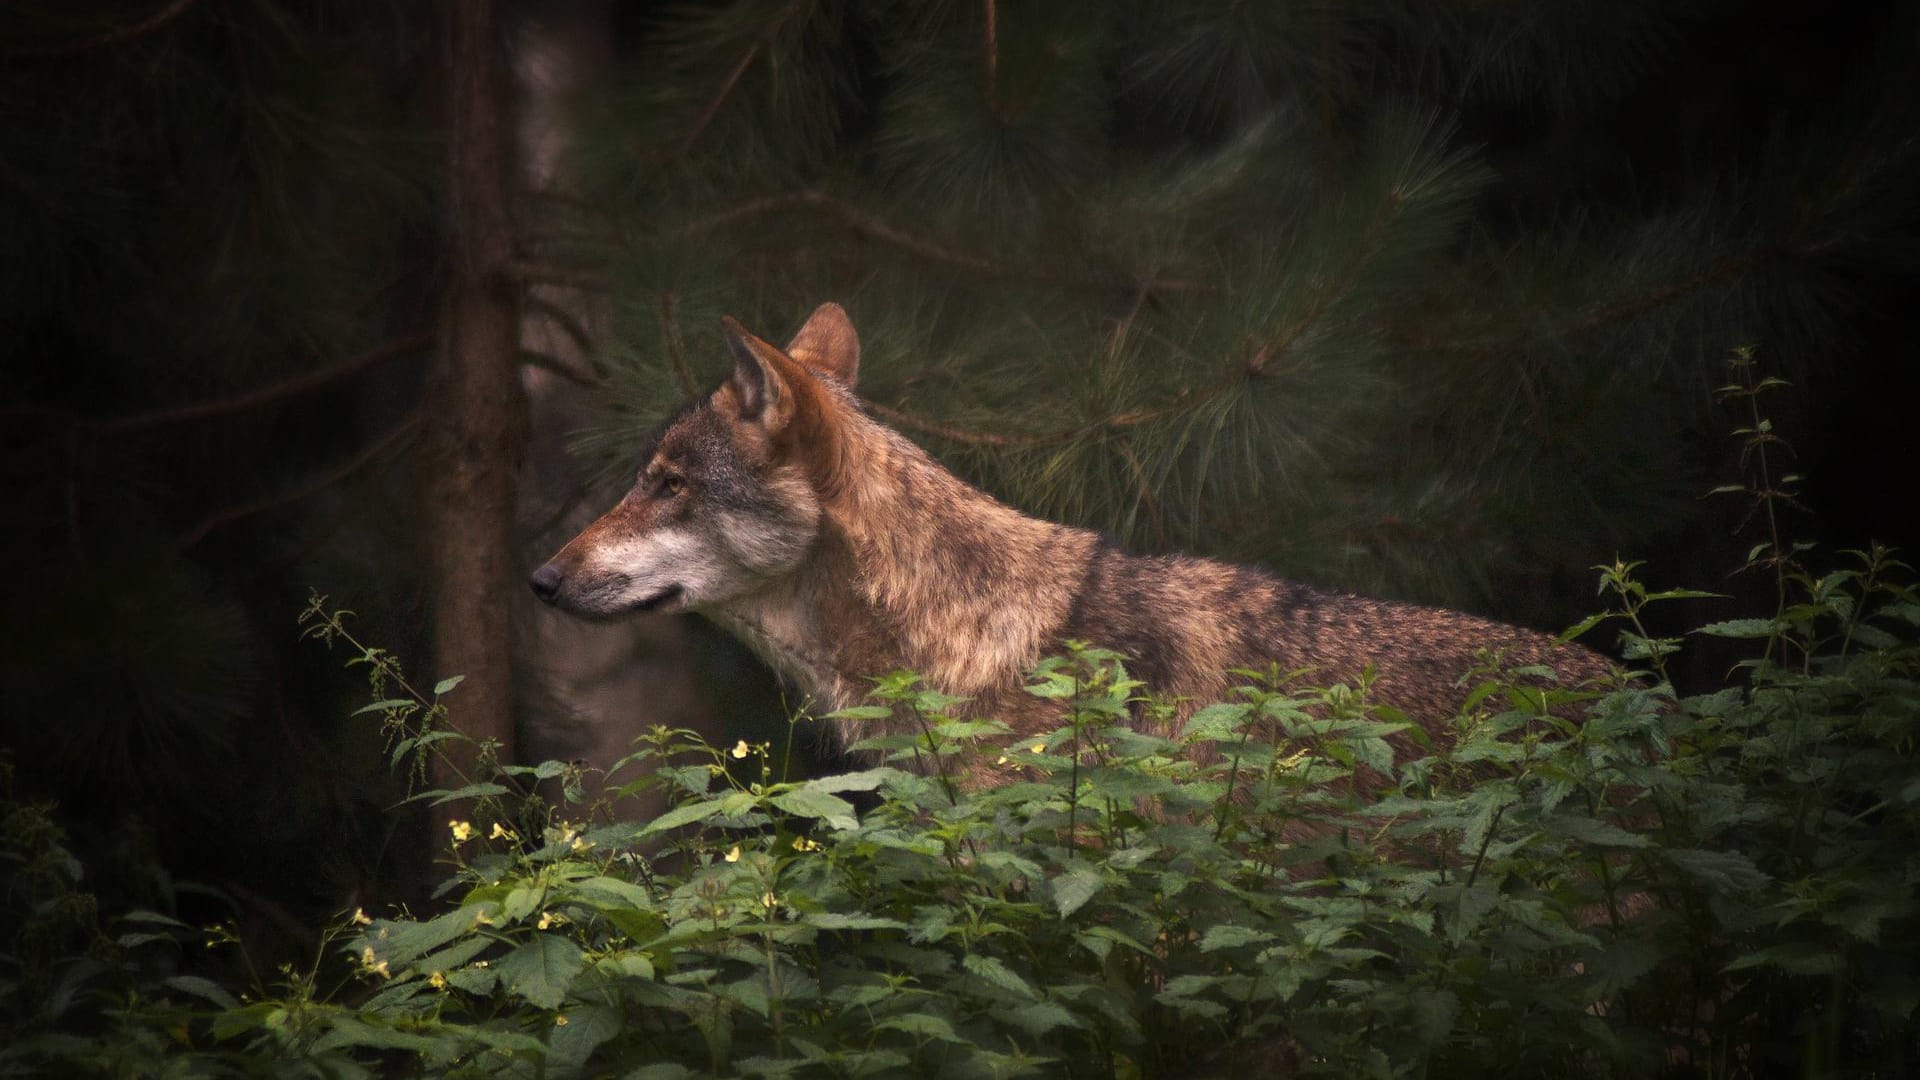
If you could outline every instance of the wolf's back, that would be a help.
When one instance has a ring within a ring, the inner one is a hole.
[[[1429,723],[1452,716],[1468,691],[1459,683],[1484,650],[1500,651],[1511,665],[1543,665],[1553,669],[1565,685],[1608,675],[1607,659],[1590,650],[1561,643],[1549,635],[1456,611],[1324,590],[1281,579],[1257,569],[1184,556],[1135,557],[1105,543],[1092,554],[1060,638],[1091,641],[1131,656],[1130,670],[1157,692],[1204,701],[1216,699],[1230,684],[1232,668],[1312,669],[1313,682],[1353,681],[1370,664],[1375,670],[1374,698]]]

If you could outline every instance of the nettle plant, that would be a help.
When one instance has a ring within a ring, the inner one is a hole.
[[[1175,712],[1128,676],[1123,656],[1080,644],[1032,671],[1028,691],[1062,703],[1058,729],[1021,739],[900,672],[843,719],[911,718],[854,747],[871,766],[842,775],[789,780],[787,744],[709,745],[687,730],[654,730],[589,793],[570,766],[504,766],[483,746],[459,786],[415,795],[459,808],[444,842],[456,866],[433,913],[351,912],[328,937],[344,986],[292,967],[233,996],[213,986],[122,979],[85,1023],[104,1045],[142,1048],[107,1060],[51,1035],[0,1050],[0,1063],[123,1073],[474,1076],[1187,1076],[1238,1073],[1356,1076],[1909,1074],[1915,1066],[1920,998],[1920,769],[1920,603],[1907,568],[1882,547],[1844,554],[1844,567],[1816,575],[1773,517],[1747,568],[1777,584],[1774,613],[1699,628],[1752,647],[1719,691],[1678,697],[1665,674],[1683,640],[1650,632],[1649,607],[1700,593],[1649,589],[1630,562],[1599,568],[1613,609],[1571,633],[1611,626],[1641,674],[1608,686],[1551,686],[1552,673],[1487,658],[1446,738],[1430,739],[1356,686],[1315,686],[1311,672],[1244,671],[1245,685],[1162,736]],[[366,668],[397,768],[414,770],[461,739],[445,725],[451,678],[424,693],[317,597],[307,625]],[[1756,515],[1791,497],[1792,478],[1766,475],[1770,432],[1755,407],[1748,438]],[[670,807],[649,821],[619,820],[620,796],[664,790]],[[1753,401],[1767,388],[1744,368],[1728,395]],[[967,774],[985,762],[1013,781],[980,789]]]
[[[1315,687],[1305,673],[1251,672],[1231,700],[1198,709],[1173,739],[1136,731],[1136,713],[1160,709],[1112,652],[1081,646],[1034,669],[1028,690],[1063,703],[1063,724],[1045,738],[1014,740],[1001,724],[955,716],[958,701],[897,673],[845,717],[911,716],[914,732],[859,743],[874,767],[810,780],[783,780],[787,746],[709,746],[688,731],[655,730],[607,778],[611,796],[664,788],[673,805],[652,821],[614,821],[574,783],[552,804],[519,789],[564,767],[502,767],[462,788],[419,794],[471,808],[445,839],[458,863],[438,915],[353,913],[335,933],[358,978],[332,996],[282,983],[184,1029],[201,1053],[280,1068],[438,1075],[1192,1075],[1257,1068],[1311,1075],[1625,1074],[1761,1075],[1786,1067],[1901,1071],[1913,1048],[1920,781],[1913,766],[1920,604],[1884,550],[1822,578],[1785,569],[1788,603],[1772,618],[1702,628],[1756,643],[1742,682],[1710,695],[1676,698],[1658,673],[1679,642],[1647,634],[1644,609],[1678,594],[1648,591],[1627,563],[1604,569],[1629,652],[1648,659],[1651,677],[1610,687],[1538,688],[1539,671],[1507,671],[1490,656],[1452,737],[1394,756],[1415,729],[1367,701],[1366,685]],[[403,761],[447,742],[436,695],[403,695],[391,657],[354,645],[376,674],[377,704]],[[1015,782],[974,791],[966,771],[980,761],[1019,768]]]

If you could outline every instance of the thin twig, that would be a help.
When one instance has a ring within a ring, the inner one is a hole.
[[[608,282],[604,273],[590,269],[566,266],[530,259],[512,259],[502,266],[503,273],[511,279],[524,284],[563,286],[588,291],[598,291],[607,289]]]
[[[1723,278],[1752,267],[1772,252],[1763,250],[1740,256],[1725,256],[1687,279],[1659,287],[1640,297],[1604,308],[1585,316],[1555,326],[1550,333],[1554,336],[1577,333],[1660,306]]]
[[[794,0],[767,26],[731,68],[714,95],[690,129],[681,137],[676,146],[676,153],[685,154],[712,123],[749,68],[766,50],[776,32],[807,0]]]
[[[1063,276],[1002,264],[986,257],[949,246],[896,227],[842,200],[819,191],[803,191],[761,197],[678,227],[672,236],[686,238],[768,214],[803,208],[820,212],[859,235],[891,245],[926,260],[981,273],[1069,287],[1106,289],[1123,287],[1151,292],[1213,292],[1210,286],[1194,281],[1158,278],[1134,281],[1114,276]]]
[[[677,314],[678,294],[670,290],[660,293],[660,314],[663,345],[678,381],[684,393],[691,397],[698,395],[698,389],[689,367],[678,325]]]
[[[1513,365],[1517,377],[1517,381],[1529,412],[1529,426],[1538,439],[1545,441],[1549,438],[1548,414],[1540,397],[1526,365],[1522,360],[1516,359]]]
[[[422,424],[423,415],[416,412],[343,463],[292,488],[248,503],[215,511],[207,515],[180,539],[179,548],[192,547],[214,530],[238,520],[303,499],[337,483],[356,472],[415,434]]]
[[[80,429],[77,424],[68,426],[65,444],[65,463],[64,492],[69,544],[77,549],[80,545],[81,529],[79,490],[79,458],[81,447]]]
[[[550,373],[586,390],[603,392],[608,385],[595,374],[578,370],[568,362],[554,355],[523,346],[518,349],[518,357],[521,363]]]
[[[988,273],[1008,273],[1002,267],[983,257],[944,246],[894,227],[838,199],[819,191],[804,191],[761,197],[706,218],[686,224],[676,231],[677,236],[683,238],[726,226],[751,218],[788,209],[805,208],[821,211],[856,232],[888,243],[930,260]]]
[[[1152,488],[1143,465],[1128,442],[1121,440],[1117,443],[1119,451],[1131,470],[1136,484],[1139,499],[1147,513],[1149,525],[1156,547],[1162,550],[1168,547],[1168,539],[1159,505],[1153,494]]]
[[[560,304],[541,295],[536,291],[529,289],[523,297],[527,316],[536,316],[549,322],[563,334],[583,357],[590,356],[595,352],[595,347],[592,337],[580,319]]]
[[[711,123],[746,71],[758,57],[765,47],[764,39],[757,39],[739,59],[724,79],[719,89],[694,123],[678,142],[676,150],[684,155]]]
[[[171,0],[173,1],[139,22],[113,28],[90,37],[69,42],[10,51],[10,55],[21,58],[48,59],[65,58],[137,39],[163,27],[193,7],[199,0]]]
[[[88,426],[103,434],[134,431],[243,411],[309,392],[402,355],[423,349],[431,343],[430,335],[416,334],[394,340],[370,350],[326,366],[230,396],[92,422]]]
[[[1004,122],[1007,118],[1001,108],[999,96],[997,15],[997,0],[984,0],[984,98],[990,113]]]
[[[1024,435],[1008,435],[990,432],[973,431],[936,421],[924,419],[878,402],[866,401],[869,410],[900,427],[963,444],[1003,447],[1031,447],[1049,445],[1069,440],[1080,431],[1059,432]]]

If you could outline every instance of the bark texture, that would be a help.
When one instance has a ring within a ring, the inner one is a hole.
[[[497,8],[493,0],[443,0],[441,10],[448,139],[445,180],[447,279],[434,356],[426,385],[428,537],[435,676],[467,676],[450,700],[453,726],[478,739],[498,740],[504,759],[515,756],[510,633],[511,599],[523,586],[512,556],[515,480],[526,429],[525,404],[517,374],[518,296],[507,271],[515,244],[509,203],[513,130]],[[453,783],[472,766],[470,754],[442,767],[439,783]]]
[[[518,662],[519,744],[524,760],[569,759],[602,771],[631,752],[634,738],[655,725],[696,729],[717,742],[720,737],[712,709],[697,683],[686,618],[649,615],[615,622],[586,622],[538,602],[528,589],[514,591],[514,651]],[[523,365],[518,373],[527,398],[529,429],[519,476],[517,548],[523,570],[538,566],[624,494],[630,475],[592,482],[567,447],[567,434],[589,421],[597,379],[589,352],[608,326],[605,289],[536,282],[525,288],[530,301],[519,325],[523,348],[577,374],[570,380],[543,366]],[[526,191],[578,202],[586,198],[573,175],[572,154],[582,137],[577,117],[605,91],[613,63],[612,7],[604,0],[571,0],[529,9],[510,31],[517,133],[516,170]],[[650,795],[621,809],[637,821],[665,808],[660,796]],[[522,257],[545,257],[538,232],[523,238]],[[590,792],[599,788],[598,776],[590,771],[583,780]]]

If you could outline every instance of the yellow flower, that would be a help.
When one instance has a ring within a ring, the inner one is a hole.
[[[744,759],[750,752],[750,747],[744,739],[737,742],[736,746],[732,749],[731,754],[735,759]]]
[[[1035,754],[1040,754],[1044,752],[1046,748],[1044,743],[1035,743],[1031,748],[1031,752]]]
[[[770,911],[778,906],[779,902],[772,892],[769,891],[764,893],[761,899],[762,906]]]
[[[796,851],[807,852],[820,850],[823,846],[820,842],[804,837],[796,837],[791,844]]]
[[[356,925],[370,925],[372,920],[364,911],[362,907],[356,907],[355,911],[352,917],[352,922]]]
[[[449,824],[455,843],[465,842],[472,838],[474,831],[472,825],[466,821],[454,821]]]
[[[499,822],[495,822],[489,835],[489,839],[503,839],[511,841],[517,840],[516,834],[502,826]]]
[[[735,845],[730,851],[725,854],[724,859],[727,863],[733,863],[738,862],[741,857],[742,851],[740,845]]]
[[[576,837],[571,841],[570,850],[578,852],[583,851],[593,846],[593,843],[586,840],[584,838]]]
[[[997,757],[995,764],[998,765],[1006,765],[1010,763],[1010,758],[1003,754]]]
[[[376,962],[376,952],[371,946],[364,948],[361,958],[363,966],[371,967]]]
[[[544,930],[566,921],[565,915],[549,912],[543,912],[537,923],[537,929]]]
[[[556,1027],[561,1026],[566,1026],[569,1022],[568,1018],[563,1014],[555,1016],[554,1022]]]
[[[430,976],[428,980],[429,985],[435,989],[445,989],[447,986],[447,980],[442,972],[435,971]]]

